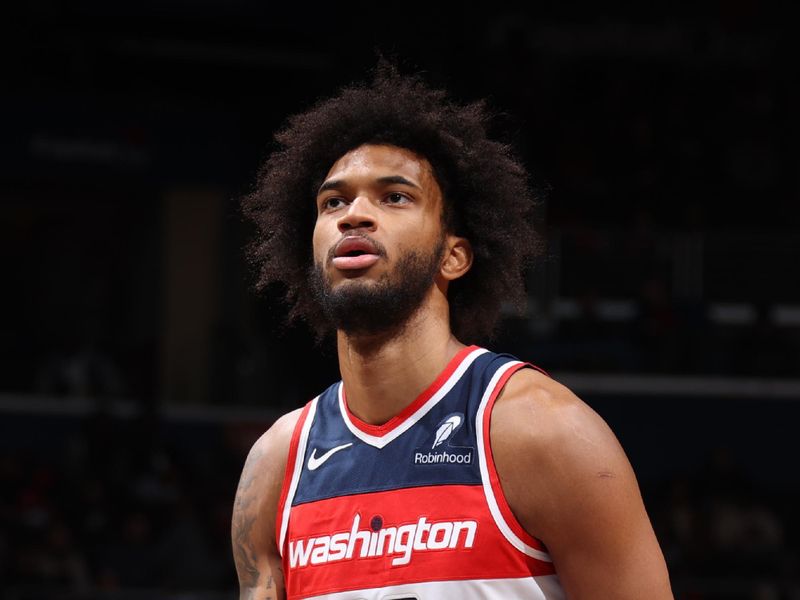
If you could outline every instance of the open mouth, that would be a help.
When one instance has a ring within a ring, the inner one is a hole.
[[[362,256],[366,254],[372,254],[377,255],[380,253],[375,243],[371,240],[363,236],[351,235],[341,240],[334,249],[334,257],[355,257]]]
[[[356,270],[368,268],[377,262],[380,257],[380,251],[377,245],[371,240],[362,236],[351,235],[340,241],[335,248],[332,262],[335,267],[341,270]]]

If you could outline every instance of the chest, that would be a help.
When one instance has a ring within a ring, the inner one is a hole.
[[[303,465],[293,503],[297,505],[335,497],[438,485],[479,485],[481,481],[477,450],[477,434],[475,421],[476,403],[471,401],[469,390],[460,388],[451,392],[426,413],[405,424],[402,431],[386,431],[383,436],[375,436],[376,431],[364,432],[343,415],[336,400],[321,398],[311,426],[303,458]]]

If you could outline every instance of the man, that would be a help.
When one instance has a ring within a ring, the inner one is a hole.
[[[249,252],[260,271],[259,286],[281,281],[292,306],[291,317],[305,319],[322,335],[334,328],[342,379],[302,408],[283,416],[254,444],[243,469],[232,518],[232,541],[242,598],[334,598],[338,599],[497,598],[660,600],[672,597],[665,563],[642,502],[635,477],[622,449],[603,420],[565,387],[524,362],[467,343],[490,333],[503,303],[523,296],[522,269],[538,245],[529,219],[534,199],[525,172],[508,147],[487,138],[487,115],[482,103],[459,107],[440,92],[383,65],[372,83],[347,89],[298,116],[276,138],[282,147],[271,155],[260,172],[258,185],[242,204],[262,233]]]

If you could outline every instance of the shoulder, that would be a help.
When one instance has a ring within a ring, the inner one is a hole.
[[[256,464],[263,466],[275,462],[280,458],[287,459],[292,436],[297,423],[303,411],[302,407],[281,416],[258,438],[249,451],[245,466]]]
[[[615,435],[601,417],[569,389],[543,374],[524,368],[511,376],[495,404],[490,418],[492,454],[502,490],[511,512],[527,532],[543,542],[554,563],[567,596],[577,598],[613,597],[621,599],[672,598],[666,565],[644,506],[633,469]]]
[[[263,521],[262,531],[274,531],[274,519],[283,481],[293,433],[303,408],[285,414],[275,421],[269,429],[257,439],[249,451],[241,473],[234,506],[234,529],[236,525],[236,516],[246,514],[249,520]]]
[[[576,450],[591,442],[617,444],[616,439],[605,421],[588,405],[565,386],[545,374],[530,368],[524,368],[515,372],[508,380],[500,394],[492,412],[492,423],[514,437],[515,443],[522,444],[531,451],[560,441],[559,448]]]
[[[272,505],[264,508],[275,510],[284,476],[292,438],[297,423],[304,409],[300,408],[283,415],[274,422],[254,443],[249,452],[242,470],[239,486],[239,491],[252,491],[257,492],[262,501],[269,501]]]
[[[631,467],[616,437],[608,425],[596,412],[564,385],[533,369],[522,369],[510,376],[491,413],[491,445],[501,484],[512,509],[528,532],[547,543],[554,531],[563,531],[561,521],[574,518],[572,511],[580,510],[579,499],[616,492],[616,487],[639,491]]]

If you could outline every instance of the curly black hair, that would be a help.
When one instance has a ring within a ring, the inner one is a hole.
[[[519,307],[525,296],[523,273],[526,266],[542,247],[533,225],[533,211],[540,195],[534,192],[530,176],[508,144],[489,139],[488,130],[492,120],[484,100],[464,105],[451,101],[445,91],[429,87],[419,75],[401,75],[397,67],[382,60],[374,71],[372,81],[342,88],[336,96],[318,102],[307,111],[289,118],[288,125],[274,136],[279,147],[271,153],[259,170],[255,189],[240,200],[244,214],[256,224],[258,235],[247,247],[247,257],[257,270],[256,288],[260,291],[273,282],[283,283],[285,299],[290,304],[289,321],[305,319],[321,338],[331,329],[310,289],[309,269],[313,264],[311,239],[316,217],[316,192],[333,163],[349,151],[367,143],[395,145],[412,151],[428,159],[444,197],[443,223],[448,232],[468,238],[474,253],[473,265],[466,275],[450,284],[448,294],[452,332],[465,344],[490,336],[498,320],[502,303],[509,302]]]

